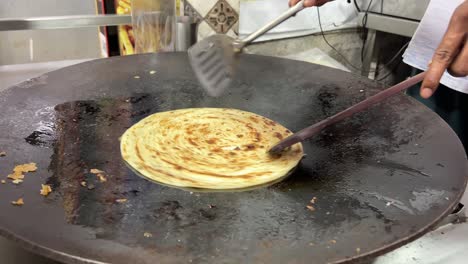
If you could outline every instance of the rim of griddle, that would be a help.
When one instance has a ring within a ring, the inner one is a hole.
[[[439,224],[458,204],[464,193],[460,192],[455,198],[456,198],[443,213],[429,224],[417,230],[410,235],[393,242],[377,249],[353,256],[346,259],[329,263],[337,264],[348,263],[355,261],[362,261],[369,260],[394,250],[423,236],[428,232]],[[43,246],[21,236],[0,227],[0,235],[16,243],[23,248],[33,253],[58,261],[66,263],[84,263],[101,264],[106,262],[97,261],[58,251],[49,247]],[[42,77],[52,72],[58,72],[62,70],[74,67],[78,65],[94,63],[95,61],[112,60],[123,60],[127,57],[148,56],[154,56],[154,54],[135,54],[123,57],[101,58],[82,62],[45,73],[18,83],[0,91],[0,95],[8,92],[12,89],[25,84],[32,85]],[[465,157],[465,179],[461,188],[466,190],[468,179],[468,162],[466,154]],[[276,60],[289,60],[272,56],[252,54],[247,54],[251,57],[264,57],[273,58]],[[407,96],[408,99],[420,104],[420,102],[411,97]],[[443,119],[435,114],[434,118],[443,121]],[[460,138],[456,137],[456,139],[461,146]],[[445,124],[445,126],[455,134],[451,128]],[[295,61],[298,63],[310,64],[300,61]],[[322,67],[331,69],[331,67],[323,66]],[[185,53],[183,52],[171,52],[174,53]],[[243,56],[247,55],[239,54]]]

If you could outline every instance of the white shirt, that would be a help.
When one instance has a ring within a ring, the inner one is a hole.
[[[422,70],[427,70],[429,62],[430,62],[436,49],[440,43],[448,26],[451,17],[454,11],[465,0],[431,0],[425,14],[408,47],[403,56],[403,61],[409,65]],[[446,72],[441,80],[442,84],[455,90],[468,94],[468,77],[457,78],[453,77]]]

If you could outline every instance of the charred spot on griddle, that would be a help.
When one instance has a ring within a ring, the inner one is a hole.
[[[26,142],[34,146],[47,147],[51,147],[55,144],[56,138],[53,132],[50,132],[54,130],[55,129],[51,128],[51,131],[44,129],[40,129],[32,132],[28,137],[24,138]]]
[[[210,221],[215,219],[216,218],[216,214],[215,212],[211,210],[209,211],[204,209],[200,209],[199,211],[201,216],[208,220],[210,220]]]
[[[144,99],[148,98],[149,95],[147,94],[145,94],[143,95],[131,97],[126,99],[125,101],[130,103],[135,104],[143,100]]]
[[[129,192],[133,194],[135,196],[137,196],[140,191],[138,190],[130,190]]]
[[[157,218],[162,218],[164,217],[171,220],[171,219],[180,220],[180,218],[176,211],[180,209],[182,209],[182,207],[178,201],[166,201],[164,202],[163,202],[161,207],[155,210],[153,216]]]
[[[135,117],[149,114],[149,112],[150,114],[152,110],[150,109],[144,109],[146,110],[135,111],[131,112],[131,117]]]

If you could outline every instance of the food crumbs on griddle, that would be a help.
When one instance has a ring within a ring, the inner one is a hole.
[[[312,243],[309,243],[310,246],[314,246],[315,244],[311,242]]]
[[[87,185],[86,181],[83,181],[79,184],[83,187],[86,187]]]
[[[91,173],[93,174],[104,173],[104,171],[97,169],[91,169],[90,172]]]
[[[40,194],[44,196],[48,196],[52,191],[52,189],[50,185],[47,185],[41,184],[41,187]]]
[[[331,245],[332,244],[336,244],[337,241],[335,240],[330,240]]]
[[[127,199],[123,198],[121,199],[116,199],[116,202],[119,203],[123,203],[127,202]]]
[[[11,182],[16,185],[17,185],[23,182],[23,180],[21,179],[16,179]]]
[[[148,72],[152,75],[156,73],[156,71],[154,70],[152,70]]]
[[[24,179],[24,175],[20,172],[16,172],[16,170],[13,174],[9,174],[7,177],[8,179],[15,180],[22,179],[20,180]]]
[[[37,170],[37,168],[36,163],[26,163],[28,164],[23,164],[15,166],[14,171],[15,172],[19,171],[20,172],[33,172]]]
[[[0,151],[0,157],[5,157],[6,156],[6,152],[2,151],[1,153]]]
[[[6,180],[1,180],[1,184],[6,184]]]
[[[361,249],[360,248],[356,248],[356,252],[359,253],[360,253]]]
[[[101,170],[97,169],[91,169],[90,172],[91,173],[96,175],[101,183],[106,182],[107,180],[105,176],[105,172]]]
[[[315,203],[317,199],[316,197],[313,197],[311,201],[310,202],[311,204],[315,204]]]
[[[19,198],[18,200],[14,201],[11,202],[11,204],[16,206],[20,206],[24,205],[24,201],[23,198]]]
[[[216,208],[216,205],[211,205],[211,203],[208,207],[211,209]]]
[[[105,178],[104,174],[97,174],[97,178],[98,177],[100,182],[102,183],[107,181],[106,176]]]
[[[7,179],[11,179],[14,184],[18,184],[22,182],[24,178],[24,173],[37,171],[37,168],[36,163],[26,163],[28,164],[23,164],[15,166],[14,170],[13,168],[13,173],[8,175]]]
[[[95,188],[94,184],[90,183],[92,184],[89,184],[87,188],[89,189],[87,190],[93,190]]]
[[[315,208],[313,206],[309,205],[308,205],[305,207],[311,211],[315,211]]]
[[[136,75],[135,74],[134,79],[140,79],[140,76]]]
[[[147,232],[145,232],[144,235],[144,237],[149,238],[151,238],[153,235],[151,233]]]

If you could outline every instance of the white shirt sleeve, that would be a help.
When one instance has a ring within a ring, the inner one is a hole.
[[[427,70],[429,62],[430,62],[435,51],[443,37],[448,26],[451,17],[454,11],[464,0],[431,0],[431,1],[422,20],[409,45],[403,56],[403,61],[409,65],[422,70]],[[455,90],[468,94],[468,77],[456,78],[446,72],[441,80],[442,84]]]

